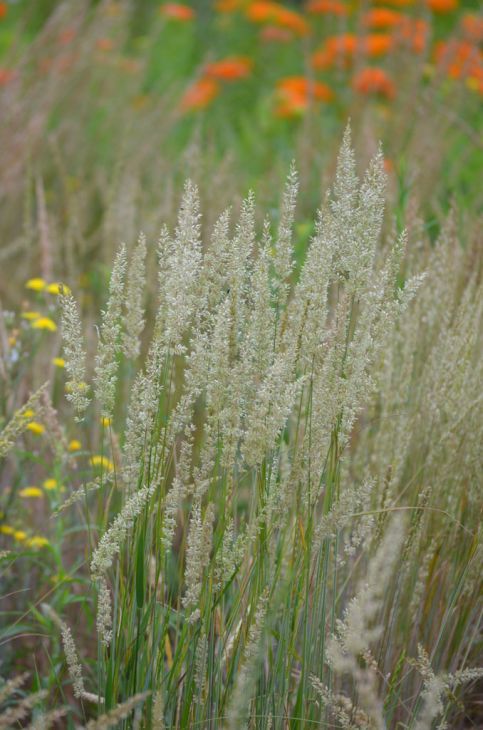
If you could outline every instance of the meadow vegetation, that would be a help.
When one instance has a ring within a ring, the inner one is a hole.
[[[481,723],[481,603],[482,283],[479,188],[482,19],[470,4],[461,8],[455,0],[394,0],[369,6],[337,0],[310,0],[306,4],[229,0],[188,5],[168,3],[42,3],[34,8],[0,2],[1,275],[0,308],[0,728],[281,729],[324,728],[417,730],[478,728]]]

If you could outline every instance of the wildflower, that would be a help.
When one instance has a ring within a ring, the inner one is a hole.
[[[358,48],[362,54],[372,58],[373,57],[378,57],[386,54],[393,48],[394,42],[391,35],[383,34],[371,34],[360,40]]]
[[[449,13],[455,11],[458,7],[458,0],[426,0],[427,5],[432,12],[439,14],[444,14]]]
[[[354,77],[352,81],[352,85],[355,91],[362,94],[378,94],[391,100],[395,95],[396,90],[394,83],[383,69],[372,67],[367,67],[358,72]]]
[[[327,38],[324,46],[312,55],[312,67],[318,70],[324,70],[330,67],[336,62],[346,63],[355,55],[357,47],[358,41],[357,37],[353,34],[348,33]]]
[[[40,536],[33,536],[26,541],[26,543],[28,547],[37,548],[41,548],[46,546],[49,545],[49,541],[47,538]]]
[[[102,417],[100,420],[102,426],[106,428],[110,426],[112,422],[112,419],[107,417]]]
[[[479,43],[483,41],[483,17],[473,13],[465,13],[460,22],[463,32],[467,39],[472,41],[475,43]]]
[[[28,424],[27,423],[26,429],[32,432],[33,434],[38,435],[42,435],[45,431],[45,427],[41,424],[37,422],[33,421]]]
[[[306,36],[309,32],[309,26],[303,16],[298,13],[283,6],[276,2],[264,1],[256,1],[248,5],[246,12],[248,19],[256,23],[269,23],[273,25],[277,25],[288,29],[298,36]]]
[[[108,52],[112,50],[114,46],[114,45],[113,41],[109,38],[105,37],[106,38],[101,38],[97,39],[96,43],[96,47],[99,51],[104,52]]]
[[[0,533],[10,536],[15,534],[15,529],[9,525],[4,524],[0,526]]]
[[[165,17],[171,20],[175,20],[185,22],[193,20],[195,14],[193,9],[185,4],[173,3],[166,3],[160,7],[160,13]]]
[[[10,421],[3,429],[0,433],[0,457],[4,456],[14,444],[17,437],[26,430],[28,424],[27,422],[33,415],[33,410],[32,406],[37,406],[39,401],[47,386],[47,382],[34,393],[23,407],[16,412]],[[31,413],[32,415],[25,415]]]
[[[305,111],[311,102],[316,101],[323,101],[328,102],[333,99],[333,92],[327,85],[322,82],[311,80],[301,76],[292,76],[277,81],[277,93],[280,103],[276,110],[277,116],[291,116]]]
[[[260,35],[260,40],[268,42],[290,42],[294,36],[286,29],[271,25],[267,25],[261,30]]]
[[[46,287],[46,282],[41,278],[32,278],[27,281],[25,285],[26,288],[29,289],[36,291],[43,291]]]
[[[208,64],[205,69],[205,74],[211,78],[224,81],[231,81],[246,78],[250,73],[253,66],[253,62],[250,58],[242,56],[233,57],[229,57],[219,61]]]
[[[49,478],[45,480],[44,479],[43,486],[45,490],[50,491],[57,489],[58,485],[57,479],[53,478]]]
[[[62,293],[66,295],[71,293],[70,288],[64,284],[57,282],[53,282],[55,283],[48,284],[45,289],[50,294],[58,295]]]
[[[349,15],[349,11],[346,5],[339,0],[310,0],[306,6],[307,12],[311,14],[321,14],[334,15],[340,17],[346,17]]]
[[[72,28],[64,28],[59,34],[58,38],[58,42],[62,45],[69,45],[73,41],[76,36],[76,30]]]
[[[243,4],[243,0],[216,0],[215,5],[215,11],[223,13],[231,13],[236,11],[240,9]]]
[[[69,442],[68,449],[70,452],[79,451],[82,447],[82,445],[80,441],[76,439],[73,439]]]
[[[39,498],[43,497],[43,493],[41,489],[35,486],[31,486],[21,489],[19,492],[19,496],[22,498]]]
[[[38,312],[34,311],[26,311],[21,314],[22,318],[27,320],[32,321],[39,319],[42,315]]]
[[[454,79],[475,76],[477,79],[481,71],[481,54],[478,48],[467,41],[452,41],[448,42],[438,42],[435,46],[435,59],[437,64],[446,72],[449,77]]]
[[[19,542],[24,542],[27,538],[27,534],[25,531],[19,530],[15,530],[13,533],[13,538]]]
[[[9,83],[15,78],[16,74],[14,70],[3,68],[0,67],[0,87],[5,86]]]
[[[52,362],[52,364],[59,368],[65,368],[65,364],[66,364],[64,359],[60,357],[54,357],[51,362]]]
[[[396,7],[406,7],[410,6],[414,4],[414,0],[376,0],[374,1],[378,4],[389,5]]]
[[[198,110],[205,108],[218,96],[220,89],[219,85],[215,79],[209,78],[201,78],[193,83],[186,91],[183,96],[180,103],[182,111]]]
[[[35,329],[39,329],[46,330],[53,332],[57,331],[57,326],[53,320],[48,317],[43,316],[33,321],[31,326]]]
[[[7,3],[3,2],[0,2],[0,20],[6,17],[8,11],[8,7]]]
[[[365,27],[370,28],[382,29],[383,28],[392,28],[398,26],[403,21],[404,16],[399,12],[389,8],[373,8],[364,13],[362,17],[362,22]]]
[[[114,465],[112,461],[105,456],[101,455],[95,455],[90,458],[90,462],[93,467],[100,467],[108,471],[114,471]]]
[[[402,45],[406,45],[410,49],[417,53],[422,53],[426,47],[429,35],[429,26],[426,20],[419,18],[414,18],[403,16],[400,24],[393,30],[393,37],[396,43]]]

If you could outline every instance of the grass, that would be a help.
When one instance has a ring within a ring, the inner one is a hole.
[[[9,7],[8,30],[22,39],[21,59],[3,37],[4,57],[20,74],[2,90],[11,105],[2,125],[6,246],[0,254],[8,279],[0,312],[0,537],[2,674],[17,679],[0,687],[0,727],[239,728],[391,728],[478,727],[480,593],[481,255],[478,244],[478,189],[477,97],[464,80],[448,80],[431,58],[413,58],[393,100],[358,96],[351,88],[351,69],[332,68],[318,78],[342,86],[333,104],[312,104],[290,119],[274,115],[276,79],[307,69],[314,46],[329,33],[316,17],[311,35],[282,46],[264,46],[247,18],[202,11],[196,21],[175,26],[145,4],[142,18],[121,5],[87,3],[77,18],[64,6],[29,17],[21,8]],[[211,105],[182,115],[178,101],[210,60],[249,52],[257,72],[223,89]],[[459,16],[433,15],[431,25],[436,41],[458,34]],[[390,55],[380,64],[397,79],[398,57]],[[350,112],[354,135],[346,131],[338,156],[343,127]],[[421,76],[422,63],[431,63],[433,76]],[[210,50],[204,40],[208,27],[215,32]],[[67,52],[57,39],[70,30]],[[26,253],[27,266],[13,266]]]

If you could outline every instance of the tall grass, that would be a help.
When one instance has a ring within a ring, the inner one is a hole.
[[[3,556],[7,576],[18,578],[24,561],[45,555],[58,572],[53,586],[42,586],[16,614],[6,635],[17,637],[29,625],[36,669],[33,687],[49,689],[49,699],[35,699],[44,712],[65,709],[68,726],[100,716],[95,727],[192,728],[405,728],[460,727],[471,712],[471,689],[481,673],[477,668],[481,546],[479,541],[481,409],[481,259],[476,247],[461,248],[451,216],[435,246],[384,225],[385,176],[381,151],[374,156],[362,180],[358,179],[350,135],[346,130],[332,189],[322,204],[302,266],[295,265],[293,238],[298,181],[292,169],[281,202],[278,224],[257,225],[253,194],[244,201],[236,224],[223,212],[204,246],[197,186],[187,182],[174,232],[163,226],[156,247],[159,281],[155,306],[150,300],[146,317],[145,258],[154,247],[141,236],[133,247],[120,247],[92,351],[92,327],[84,340],[75,294],[60,290],[69,413],[64,406],[52,463],[60,488],[49,496],[49,547]],[[86,450],[68,451],[67,434],[80,436]],[[20,499],[14,488],[5,521],[14,519]],[[55,414],[42,394],[48,411],[51,431]],[[11,665],[34,667],[19,656]]]

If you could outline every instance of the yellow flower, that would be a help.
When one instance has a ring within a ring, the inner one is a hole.
[[[59,357],[54,357],[52,360],[52,365],[53,363],[56,367],[63,368],[65,367],[65,361],[63,358]]]
[[[47,478],[43,483],[43,488],[49,491],[56,489],[58,485],[57,480],[53,478]]]
[[[101,419],[101,425],[105,427],[109,427],[111,425],[112,421],[112,419],[111,418],[103,417]]]
[[[48,317],[41,317],[32,322],[32,327],[38,329],[43,329],[48,330],[54,332],[57,330],[57,326],[53,320]]]
[[[23,488],[23,489],[19,491],[19,496],[22,498],[38,498],[43,497],[43,493],[40,488],[33,486]]]
[[[17,337],[11,336],[8,339],[8,343],[10,347],[14,347],[17,341],[16,338]]]
[[[0,526],[0,533],[7,535],[13,535],[15,531],[13,527],[10,526],[5,524]]]
[[[72,439],[69,444],[68,447],[69,451],[79,451],[82,447],[82,445],[80,441],[76,439]]]
[[[24,542],[27,537],[27,533],[21,530],[17,530],[19,531],[14,531],[13,536],[16,540],[22,542],[23,540]]]
[[[26,544],[30,547],[37,548],[41,548],[47,545],[49,545],[49,542],[47,538],[40,536],[35,536],[31,538],[29,538],[26,542]]]
[[[113,462],[104,456],[98,455],[94,455],[90,460],[91,465],[95,467],[100,466],[109,471],[114,471],[114,466]]]
[[[27,409],[24,413],[24,417],[27,418],[32,418],[35,414],[34,410],[30,409]]]
[[[41,424],[37,422],[33,421],[27,425],[26,428],[36,435],[40,435],[44,433],[45,431],[45,427]]]
[[[42,315],[38,312],[32,311],[26,311],[21,314],[21,317],[28,320],[35,320],[39,319]]]
[[[46,292],[57,295],[61,293],[61,288],[64,294],[70,294],[71,291],[69,287],[59,282],[55,282],[46,286]]]
[[[27,281],[25,285],[26,288],[36,291],[40,291],[44,290],[46,286],[46,282],[41,278],[32,278]]]

